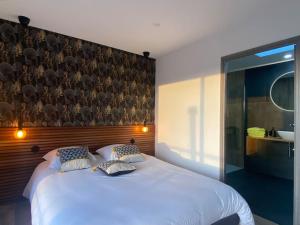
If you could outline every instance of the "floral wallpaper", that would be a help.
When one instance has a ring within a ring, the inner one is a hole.
[[[18,24],[0,19],[0,127],[16,127],[21,120],[24,127],[57,126],[85,126],[142,124],[145,119],[149,123],[153,123],[154,119],[155,87],[155,60],[97,44],[31,27],[25,28]]]

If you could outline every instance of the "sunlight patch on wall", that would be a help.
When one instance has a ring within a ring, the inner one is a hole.
[[[168,154],[173,154],[173,161],[184,159],[185,163],[177,162],[182,166],[189,167],[189,162],[196,163],[200,166],[206,165],[213,168],[219,168],[220,120],[220,75],[214,75],[212,76],[202,77],[191,80],[162,85],[158,87],[158,107],[157,130],[157,141],[158,145],[156,150],[158,155],[168,159]]]

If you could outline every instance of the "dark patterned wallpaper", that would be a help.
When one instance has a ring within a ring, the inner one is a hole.
[[[83,126],[143,124],[145,118],[149,124],[154,122],[155,84],[155,60],[97,44],[35,28],[24,28],[18,24],[6,21],[0,19],[0,127],[16,127],[19,120],[23,121],[23,125],[28,127],[51,126]]]

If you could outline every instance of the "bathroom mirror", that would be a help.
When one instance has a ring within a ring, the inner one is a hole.
[[[294,111],[294,71],[290,71],[281,75],[277,78],[274,81],[271,86],[270,91],[270,97],[273,104],[278,108],[285,111]]]

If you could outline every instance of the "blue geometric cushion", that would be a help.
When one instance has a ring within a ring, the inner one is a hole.
[[[68,161],[74,160],[77,159],[88,159],[88,148],[85,146],[75,146],[71,147],[67,147],[58,149],[58,152],[60,160],[62,164]]]

